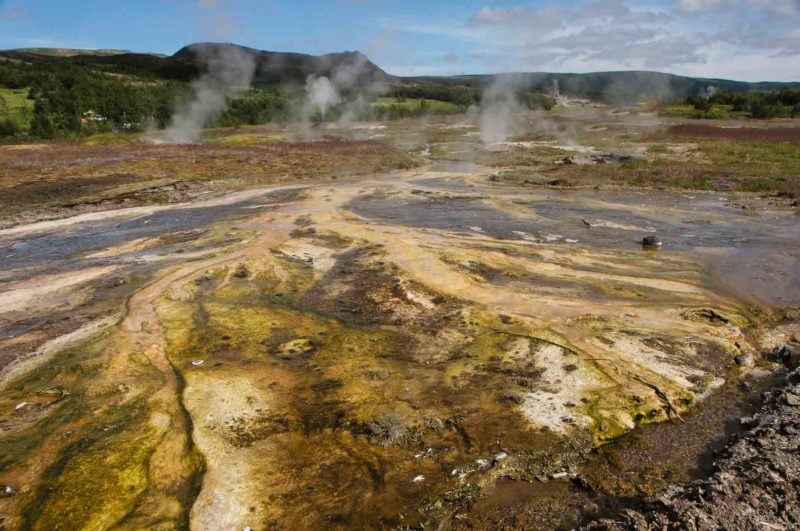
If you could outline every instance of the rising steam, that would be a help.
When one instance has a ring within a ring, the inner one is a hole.
[[[526,130],[526,110],[517,97],[517,81],[514,76],[496,76],[493,81],[483,92],[479,115],[480,136],[483,143],[490,144],[506,141],[509,137],[521,134]]]
[[[318,111],[324,122],[328,110],[341,102],[341,96],[337,87],[326,77],[317,77],[313,75],[308,77],[306,84],[306,92],[307,96],[305,109],[308,114]]]
[[[207,67],[207,72],[192,84],[193,98],[172,116],[170,125],[163,132],[163,141],[179,144],[194,143],[201,138],[203,127],[217,117],[225,110],[227,93],[245,90],[250,87],[255,73],[256,65],[253,55],[242,49],[234,46],[222,46],[211,48],[200,48],[198,57]]]
[[[323,63],[323,70],[330,70],[329,75],[310,75],[306,83],[306,95],[300,113],[300,121],[307,136],[313,136],[311,129],[311,119],[316,113],[323,122],[327,120],[332,109],[336,108],[339,125],[347,125],[357,120],[366,113],[371,99],[387,92],[388,87],[384,81],[369,78],[369,66],[367,57],[359,53],[352,53],[348,59],[341,63],[333,65]]]

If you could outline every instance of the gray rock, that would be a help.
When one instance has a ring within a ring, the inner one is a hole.
[[[663,242],[657,236],[653,235],[654,236],[649,236],[645,237],[642,241],[642,245],[646,247],[658,247],[662,246]]]
[[[774,360],[781,363],[790,370],[796,370],[800,364],[800,350],[792,348],[784,344],[782,347],[776,347],[773,351],[772,356]]]

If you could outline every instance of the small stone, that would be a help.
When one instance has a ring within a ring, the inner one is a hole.
[[[792,406],[796,407],[800,406],[800,396],[798,396],[794,394],[787,394],[785,398],[785,400],[786,404]]]
[[[495,463],[497,463],[507,458],[508,454],[502,451],[500,452],[494,456],[493,461]]]
[[[787,368],[791,370],[797,369],[800,364],[800,352],[797,352],[796,349],[792,349],[786,345],[780,347],[776,347],[773,351],[772,355],[774,360],[780,362]]]
[[[642,245],[646,247],[658,247],[662,246],[663,242],[657,236],[653,235],[654,236],[649,236],[645,237],[642,241]]]
[[[282,356],[289,357],[297,355],[307,354],[315,350],[315,346],[312,340],[305,338],[298,338],[279,345],[277,350]]]
[[[191,362],[193,366],[200,366],[204,364],[204,360],[200,359],[198,359]]]
[[[751,355],[747,353],[743,353],[734,357],[734,361],[738,366],[745,367],[750,367],[754,365],[753,359]]]
[[[417,483],[424,482],[425,480],[425,476],[423,475],[418,475],[412,479],[412,482]]]
[[[754,417],[741,417],[740,420],[740,425],[745,428],[751,428],[757,425],[758,421],[757,417],[753,416]]]
[[[18,403],[15,408],[15,411],[18,411],[26,407],[29,404],[26,402],[20,402],[22,403]]]
[[[13,496],[18,492],[15,488],[9,485],[4,484],[0,484],[0,498],[8,498]]]

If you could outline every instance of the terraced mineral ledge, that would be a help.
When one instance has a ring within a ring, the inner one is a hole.
[[[16,491],[0,500],[0,512],[8,529],[245,529],[574,526],[631,496],[655,493],[668,482],[689,482],[708,465],[708,450],[723,444],[732,422],[758,406],[758,390],[770,384],[764,353],[798,339],[797,315],[786,309],[800,304],[798,215],[762,201],[757,212],[726,207],[726,194],[562,190],[498,185],[485,180],[490,170],[473,165],[457,171],[435,166],[327,184],[304,184],[213,195],[184,204],[116,210],[14,227],[0,232],[0,383],[0,482]],[[641,238],[655,232],[666,244],[659,250],[641,249]]]

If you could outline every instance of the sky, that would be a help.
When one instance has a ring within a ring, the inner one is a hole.
[[[450,75],[524,71],[583,72],[617,70],[654,70],[686,75],[757,81],[800,81],[800,0],[579,0],[570,2],[540,1],[327,0],[0,0],[0,49],[27,47],[108,48],[172,54],[188,43],[203,41],[232,42],[263,50],[284,51],[318,54],[358,49],[392,75]]]

